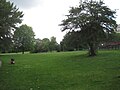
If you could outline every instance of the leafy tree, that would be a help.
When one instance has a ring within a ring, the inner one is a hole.
[[[43,38],[45,39],[40,40],[42,39],[35,39],[35,41],[34,50],[31,52],[35,53],[44,52],[48,52],[49,50],[50,40],[47,38]]]
[[[50,51],[49,50],[49,46],[50,42],[48,38],[45,38],[41,40],[40,39],[36,39],[35,42],[33,53],[46,52]]]
[[[81,42],[80,36],[80,32],[76,31],[70,31],[72,32],[68,32],[64,37],[61,43],[61,49],[64,51],[65,50],[70,51],[77,50],[81,50],[79,49],[83,48],[83,44],[85,43]],[[63,50],[63,49],[64,49],[64,50]]]
[[[35,35],[31,27],[26,25],[23,25],[19,27],[14,33],[14,42],[16,49],[21,51],[21,49],[24,55],[24,51],[29,50],[31,50],[33,48],[34,42],[34,37]]]
[[[7,0],[0,0],[0,47],[5,50],[5,49],[9,49],[8,48],[12,42],[12,38],[11,40],[12,36],[12,33],[15,28],[16,30],[16,25],[22,22],[23,13],[20,11],[19,10],[16,6],[13,5],[15,4],[5,1]]]
[[[36,39],[35,41],[34,50],[31,52],[35,53],[42,52],[46,52],[55,50],[59,51],[58,45],[56,41],[56,38],[55,37],[51,37],[50,41],[48,38],[41,39],[43,40],[39,39]]]
[[[96,1],[90,0],[92,1],[87,1],[80,3],[80,5],[76,7],[72,7],[69,12],[69,14],[65,20],[63,20],[61,26],[63,26],[62,29],[62,31],[69,30],[71,31],[72,30],[80,32],[81,40],[86,43],[89,49],[89,56],[95,56],[96,54],[96,52],[95,52],[97,48],[98,43],[109,37],[110,34],[113,33],[116,28],[117,24],[116,25],[115,17],[116,11],[111,10],[111,9],[104,5],[103,1],[99,0],[101,1]]]
[[[58,44],[55,37],[53,37],[55,36],[51,37],[50,42],[50,46],[49,44],[50,51],[53,51],[57,49],[57,46]]]
[[[35,43],[34,48],[32,51],[32,53],[37,53],[42,51],[42,39],[41,41],[38,37],[38,39],[35,39]]]
[[[49,44],[50,46],[50,40],[48,38],[44,38],[42,41],[42,46],[43,52],[47,52],[50,51]]]
[[[120,33],[115,33],[113,36],[113,37],[112,41],[116,42],[120,42]]]

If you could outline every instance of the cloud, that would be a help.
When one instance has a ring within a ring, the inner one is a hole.
[[[6,0],[12,2],[16,5],[18,5],[16,6],[22,9],[27,9],[38,6],[38,5],[42,4],[42,0]]]

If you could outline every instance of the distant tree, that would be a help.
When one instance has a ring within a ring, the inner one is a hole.
[[[69,30],[74,30],[80,32],[80,35],[83,43],[84,41],[87,45],[89,49],[89,56],[95,56],[96,54],[96,50],[99,43],[105,39],[108,38],[109,35],[115,30],[117,25],[115,19],[115,17],[116,11],[112,11],[111,9],[104,5],[103,1],[99,0],[101,1],[92,1],[94,0],[88,1],[88,0],[84,2],[81,2],[79,6],[77,7],[72,7],[69,12],[69,15],[67,15],[67,19],[63,20],[61,26],[63,26],[62,31]]]
[[[42,40],[40,39],[36,39],[35,41],[34,50],[31,52],[35,53],[44,52],[53,51],[55,50],[59,51],[59,47],[56,41],[56,38],[55,37],[51,37],[50,41],[48,38],[43,38]]]
[[[33,48],[34,42],[34,37],[35,35],[31,27],[26,25],[23,25],[19,27],[14,33],[14,44],[17,50],[23,51],[22,52],[24,55],[24,51],[29,50],[31,50]]]
[[[50,51],[49,44],[50,46],[50,40],[48,38],[44,38],[42,41],[42,48],[43,52],[47,52]]]
[[[53,36],[52,38],[51,36],[50,43],[49,47],[50,51],[53,51],[57,49],[57,46],[58,44],[56,40],[56,37]]]
[[[35,43],[34,48],[32,51],[33,53],[37,53],[42,51],[42,39],[41,41],[38,37],[38,39],[35,39]]]
[[[14,29],[16,29],[17,24],[21,23],[22,21],[23,13],[20,11],[19,10],[15,5],[14,7],[14,4],[9,2],[9,1],[4,0],[0,0],[0,49],[1,47],[3,51],[4,49],[4,51],[9,49],[10,44],[11,46],[12,41],[11,37],[12,39],[12,33]]]
[[[65,51],[68,50],[66,51],[80,50],[82,47],[83,49],[83,44],[85,43],[81,42],[80,36],[80,32],[76,31],[71,31],[67,33],[64,37],[61,43],[61,48],[64,52]],[[64,49],[65,50],[63,50],[63,49]]]
[[[120,42],[120,33],[115,33],[113,36],[112,41],[116,42]]]

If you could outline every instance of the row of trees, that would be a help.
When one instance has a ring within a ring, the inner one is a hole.
[[[86,43],[81,40],[82,39],[80,35],[80,32],[76,31],[71,31],[67,33],[64,37],[60,44],[61,49],[59,50],[64,51],[71,51],[88,49],[88,47]],[[105,39],[99,43],[98,42],[98,46],[95,48],[100,49],[120,49],[120,33],[112,33],[112,34],[108,36],[110,37]]]
[[[39,39],[36,39],[35,42],[34,48],[32,52],[38,53],[39,52],[46,52],[50,51],[48,52],[57,51],[59,50],[59,44],[57,42],[55,37],[51,37],[50,40],[47,38],[41,39],[43,40]]]
[[[39,39],[35,39],[35,33],[33,31],[32,27],[28,26],[25,24],[26,25],[22,25],[15,30],[11,38],[11,41],[8,42],[12,42],[7,46],[5,44],[3,45],[5,46],[1,47],[5,49],[1,51],[4,52],[17,52],[15,53],[20,52],[22,52],[24,54],[25,51],[31,51],[33,53],[44,52],[48,52],[48,51],[52,52],[53,51],[58,50],[58,46],[59,46],[57,42],[55,37],[51,37],[50,40],[47,38],[41,39],[43,40]]]
[[[64,38],[60,44],[60,45],[57,44],[56,39],[55,37],[51,37],[51,39],[45,38],[41,40],[39,39],[34,39],[35,35],[31,27],[26,25],[23,25],[19,27],[16,26],[22,22],[23,12],[19,11],[19,9],[14,6],[14,4],[9,2],[9,1],[4,0],[0,0],[0,47],[1,51],[13,51],[17,52],[22,51],[24,54],[24,51],[39,52],[44,52],[58,50],[56,51],[63,50],[78,50],[82,48],[88,48],[89,52],[89,56],[94,56],[96,55],[96,51],[98,47],[101,43],[109,40],[109,37],[113,36],[117,26],[115,19],[116,17],[116,11],[114,10],[112,10],[106,6],[105,5],[103,1],[85,0],[84,2],[80,2],[80,5],[76,7],[71,7],[71,9],[70,9],[66,19],[64,19],[60,25],[61,27],[62,25],[62,31],[69,30],[69,31],[64,37]]]

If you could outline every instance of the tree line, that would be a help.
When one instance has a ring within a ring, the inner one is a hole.
[[[20,52],[24,53],[25,51],[29,51],[35,53],[41,52],[64,51],[69,51],[87,49],[89,52],[89,56],[95,56],[99,46],[105,42],[112,41],[119,41],[119,35],[115,33],[117,25],[115,20],[116,16],[116,10],[112,10],[106,6],[104,2],[100,0],[98,1],[93,0],[89,0],[81,1],[78,6],[70,8],[69,13],[64,20],[63,19],[61,24],[60,24],[62,31],[64,31],[68,30],[68,32],[64,37],[62,41],[61,41],[59,45],[56,41],[56,37],[51,37],[50,39],[46,38],[42,39],[35,39],[35,34],[32,29],[32,27],[26,25],[26,24],[20,26],[17,24],[21,24],[22,22],[22,18],[24,15],[22,11],[19,11],[19,10],[14,4],[9,1],[4,0],[0,0],[0,51],[3,52]]]
[[[33,31],[32,27],[28,26],[25,24],[23,25],[22,25],[15,30],[11,38],[11,41],[8,41],[10,42],[8,46],[4,45],[6,46],[0,47],[2,48],[1,52],[3,53],[7,52],[11,52],[15,53],[22,52],[23,54],[25,54],[23,53],[28,51],[32,53],[47,52],[57,51],[58,49],[58,44],[56,40],[56,37],[52,36],[50,39],[46,38],[42,39],[42,40],[38,38],[39,39],[35,39],[35,33]],[[8,43],[8,42],[4,41],[7,43]]]

